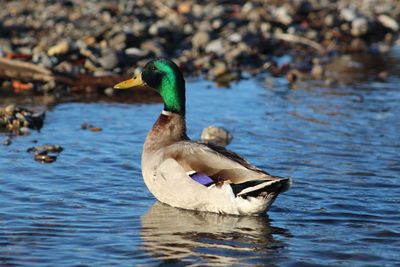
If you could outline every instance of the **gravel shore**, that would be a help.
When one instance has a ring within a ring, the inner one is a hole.
[[[3,1],[0,13],[0,57],[10,60],[28,62],[51,73],[63,76],[84,75],[88,77],[103,77],[126,76],[136,72],[150,59],[157,57],[172,57],[188,75],[203,75],[207,78],[223,84],[240,79],[245,72],[253,75],[266,72],[279,76],[287,75],[289,81],[296,72],[306,73],[317,79],[322,77],[325,64],[338,54],[357,53],[386,53],[396,41],[399,31],[400,5],[399,0],[331,1],[324,0],[298,1],[157,1],[73,1],[38,0],[34,1]],[[55,91],[71,88],[71,84],[59,82],[36,75],[32,80],[14,77],[3,70],[0,62],[0,91],[16,92],[27,91],[48,94]],[[96,83],[92,89],[111,94],[110,83]],[[291,58],[291,63],[279,64],[277,58],[288,54]],[[81,88],[88,91],[87,84]]]

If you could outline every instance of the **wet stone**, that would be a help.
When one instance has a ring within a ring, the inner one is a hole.
[[[98,127],[91,125],[93,124],[86,123],[82,123],[81,125],[81,129],[84,130],[89,130],[93,132],[98,132],[104,130],[100,127]]]
[[[35,161],[37,161],[41,163],[51,163],[55,161],[60,154],[64,149],[61,146],[57,145],[44,145],[40,146],[34,147],[27,149],[27,152],[31,153]]]
[[[3,145],[7,146],[11,145],[11,137],[10,136],[6,136],[6,138],[5,136],[2,142]]]
[[[34,160],[42,163],[51,163],[55,161],[56,161],[57,157],[58,156],[51,155],[47,155],[35,154],[34,156]]]
[[[104,90],[104,94],[110,97],[114,95],[114,89],[112,88],[107,88]]]
[[[102,131],[102,128],[98,127],[92,127],[88,129],[93,132],[97,132]]]
[[[81,129],[85,130],[90,128],[94,126],[88,123],[82,123],[81,125]]]
[[[106,70],[111,70],[118,66],[119,62],[119,58],[118,54],[114,51],[108,51],[104,53],[106,54],[97,60],[99,61],[99,62],[102,68]]]
[[[22,107],[18,107],[14,105],[10,105],[0,109],[0,131],[4,131],[11,132],[17,135],[26,135],[30,133],[30,129],[34,129],[39,130],[43,126],[43,122],[45,117],[45,113],[35,113],[32,111]]]
[[[233,137],[227,130],[221,127],[214,126],[211,126],[204,128],[201,135],[201,141],[207,143],[212,143],[216,145],[222,146],[226,146],[232,141]]]

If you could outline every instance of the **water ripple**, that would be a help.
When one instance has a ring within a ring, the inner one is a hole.
[[[244,80],[228,89],[216,89],[209,81],[197,81],[187,84],[188,107],[187,122],[190,136],[197,140],[204,127],[211,125],[223,126],[232,132],[234,139],[229,148],[243,155],[250,161],[274,174],[293,178],[294,182],[291,189],[277,199],[267,216],[255,217],[224,216],[180,210],[158,203],[145,187],[141,175],[140,157],[145,136],[162,108],[162,104],[138,105],[99,103],[67,103],[58,105],[48,112],[45,125],[41,132],[32,132],[30,136],[14,138],[12,146],[0,148],[0,265],[45,266],[102,266],[106,265],[139,266],[256,266],[260,265],[305,266],[392,266],[398,263],[398,248],[400,244],[399,208],[400,200],[400,175],[399,142],[400,122],[396,115],[400,113],[399,77],[393,77],[386,83],[363,83],[335,88],[306,87],[295,90],[289,88],[285,79],[275,78],[276,86],[266,89],[261,80]],[[26,149],[33,146],[32,140],[38,140],[39,144],[59,144],[65,148],[55,163],[43,164],[33,161]],[[101,127],[103,132],[82,131],[79,126],[85,122]],[[205,97],[212,109],[204,105]],[[362,96],[364,102],[353,102]]]

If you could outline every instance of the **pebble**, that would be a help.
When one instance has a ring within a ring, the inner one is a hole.
[[[216,145],[222,146],[226,146],[232,141],[233,137],[227,130],[221,127],[213,126],[209,126],[205,128],[204,128],[201,135],[201,141],[207,143],[212,143]]]
[[[396,20],[389,16],[384,14],[382,14],[378,16],[377,19],[381,24],[387,28],[391,29],[392,31],[397,32],[399,31],[399,24]]]
[[[273,10],[273,17],[279,22],[285,25],[289,25],[293,22],[293,18],[290,13],[290,12],[287,7],[288,6],[281,6]]]
[[[51,163],[55,161],[56,161],[57,157],[58,156],[43,154],[45,155],[39,154],[34,154],[34,160],[39,162],[42,163]]]
[[[324,67],[320,64],[318,63],[313,65],[311,71],[311,76],[312,74],[313,78],[318,79],[322,79],[324,75],[325,69],[324,71]]]
[[[354,20],[357,16],[355,11],[353,10],[355,9],[349,8],[344,8],[342,9],[341,9],[340,13],[340,17],[344,19],[346,21],[350,22]]]
[[[93,126],[92,124],[86,123],[82,123],[81,125],[81,129],[86,130],[88,129],[89,130],[93,132],[98,132],[103,130],[102,128]]]
[[[60,153],[65,149],[58,145],[41,145],[43,146],[32,147],[27,149],[27,152],[31,153],[34,158],[34,160],[39,162],[42,163],[51,163],[55,161],[60,154]]]
[[[102,128],[98,127],[92,127],[88,129],[93,132],[98,132],[104,130]]]
[[[2,142],[3,145],[7,146],[11,145],[11,137],[9,136],[5,136]]]
[[[386,71],[382,71],[378,73],[378,78],[383,79],[381,80],[385,80],[389,77],[389,73]]]
[[[30,131],[31,130],[27,127],[21,127],[19,130],[19,134],[22,135],[29,135]]]
[[[125,49],[125,54],[131,57],[133,56],[136,57],[140,58],[145,57],[149,55],[149,51],[139,49],[139,48],[134,47],[130,47]]]
[[[58,62],[57,58],[49,55],[43,52],[41,52],[33,54],[32,58],[32,62],[42,66],[46,68],[51,68],[55,66]]]
[[[212,41],[205,47],[205,51],[208,53],[214,53],[221,54],[223,52],[224,46],[223,41],[221,39],[217,39],[217,40]]]
[[[362,17],[358,17],[351,22],[351,34],[354,36],[359,36],[363,35],[367,33],[369,29],[368,26],[368,22],[366,18]]]
[[[208,43],[210,39],[210,36],[208,32],[204,31],[200,31],[193,35],[191,42],[193,47],[196,48],[204,48]]]
[[[43,145],[35,147],[34,147],[27,149],[27,152],[36,153],[44,153],[43,151],[47,152],[48,153],[61,153],[64,149],[64,148],[58,145],[51,145],[45,144],[47,145]]]
[[[215,76],[219,76],[228,72],[227,64],[223,61],[218,61],[213,64],[215,66],[209,71]]]
[[[61,55],[65,54],[69,51],[70,47],[69,42],[65,40],[64,40],[53,46],[48,49],[47,54],[50,56]]]
[[[85,130],[90,128],[94,126],[88,123],[82,123],[81,125],[81,129]]]
[[[114,89],[112,88],[106,88],[104,91],[105,95],[109,96],[107,97],[112,97],[114,94]]]
[[[103,69],[107,70],[111,70],[118,66],[119,62],[119,57],[117,53],[115,51],[111,50],[106,52],[105,51],[105,55],[99,58],[98,61]]]

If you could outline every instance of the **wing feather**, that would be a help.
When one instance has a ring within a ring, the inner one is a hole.
[[[229,180],[232,183],[241,183],[254,180],[279,180],[280,178],[272,176],[260,169],[254,166],[237,154],[222,147],[209,144],[203,144],[185,140],[173,144],[167,147],[164,151],[166,158],[173,158],[188,172],[193,171],[207,175],[217,181],[225,181]]]

